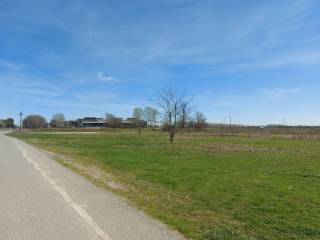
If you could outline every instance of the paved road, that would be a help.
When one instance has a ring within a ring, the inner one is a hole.
[[[113,194],[96,187],[85,179],[60,165],[53,160],[45,153],[20,141],[4,136],[0,131],[0,240],[7,240],[111,240],[183,240],[181,236],[157,221],[153,220],[141,212],[130,206]]]

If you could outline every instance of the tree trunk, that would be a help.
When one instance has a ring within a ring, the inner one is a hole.
[[[172,143],[174,139],[175,134],[175,130],[176,129],[172,128],[170,130],[170,143]]]

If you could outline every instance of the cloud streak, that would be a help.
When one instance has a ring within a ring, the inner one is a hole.
[[[1,60],[0,58],[0,69],[3,69],[11,71],[16,71],[21,70],[23,66],[14,62],[9,61],[5,60]]]
[[[279,101],[280,100],[284,100],[290,97],[294,97],[295,96],[303,91],[303,89],[298,87],[294,87],[296,88],[279,88],[269,89],[265,89],[261,91],[263,95],[267,97],[268,99],[273,100]]]
[[[156,89],[165,85],[187,88],[197,92],[210,91],[213,95],[199,100],[200,105],[212,120],[216,115],[224,116],[226,110],[252,117],[243,110],[250,106],[257,115],[261,115],[261,108],[270,113],[277,107],[279,99],[296,105],[295,99],[313,89],[319,89],[320,39],[317,35],[320,22],[320,2],[312,0],[233,1],[232,5],[227,1],[166,0],[162,1],[127,1],[125,5],[118,1],[96,1],[89,3],[83,0],[75,1],[42,1],[38,0],[22,1],[13,0],[2,3],[0,11],[0,50],[1,54],[0,67],[0,76],[1,90],[0,108],[8,108],[7,112],[23,109],[51,114],[50,109],[74,111],[74,115],[83,114],[82,106],[90,114],[100,114],[103,110],[107,111],[121,109],[127,114],[131,114],[127,107],[134,103],[147,104],[147,99],[153,98]],[[300,99],[301,102],[307,104],[306,99]],[[314,99],[318,93],[311,93]]]
[[[110,76],[104,75],[104,73],[100,71],[99,73],[98,71],[97,77],[98,75],[98,79],[104,82],[112,82],[116,81],[114,77]]]

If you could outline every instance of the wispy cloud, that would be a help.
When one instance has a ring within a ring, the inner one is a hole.
[[[227,64],[218,70],[219,71],[233,72],[238,71],[253,71],[271,69],[283,68],[292,67],[317,67],[320,63],[320,50],[313,49],[312,51],[310,50],[299,52],[287,52],[283,54],[280,54],[272,56],[265,56],[258,59],[251,60],[247,61],[243,61],[236,63]]]
[[[57,91],[57,89],[49,89],[51,90],[45,89],[27,88],[23,89],[16,89],[16,93],[28,94],[29,95],[35,97],[35,96],[44,97],[57,97],[61,96],[61,95],[60,91]]]
[[[224,108],[229,107],[233,107],[237,106],[237,103],[229,101],[216,101],[214,102],[213,102],[212,106],[215,107],[219,107]]]
[[[46,98],[54,97],[58,97],[63,95],[66,89],[66,88],[62,83],[57,84],[53,84],[48,81],[44,82],[40,76],[36,75],[17,72],[11,72],[9,73],[0,73],[0,81],[1,87],[0,91],[3,96],[10,96],[10,98],[28,99],[29,97],[35,100],[43,101],[45,97]]]
[[[97,74],[99,80],[106,82],[116,81],[116,79],[114,77],[106,75],[101,71]]]
[[[17,64],[17,63],[5,60],[1,60],[0,58],[0,68],[12,71],[16,71],[21,70],[23,66],[21,64]]]
[[[265,89],[261,90],[261,92],[263,95],[264,96],[271,100],[283,100],[289,97],[295,96],[295,95],[299,93],[304,89],[299,87],[295,87],[293,88],[281,88]]]
[[[60,109],[66,112],[74,110],[75,115],[87,112],[91,114],[108,111],[121,112],[131,112],[132,103],[143,103],[143,98],[147,99],[158,86],[169,85],[192,89],[196,91],[212,91],[210,95],[197,97],[200,103],[199,107],[207,106],[206,113],[218,116],[215,111],[230,111],[251,118],[253,112],[260,112],[263,108],[266,115],[280,104],[276,101],[287,99],[286,103],[293,102],[303,94],[309,93],[308,83],[312,83],[319,90],[320,39],[317,35],[320,20],[319,13],[320,3],[316,0],[233,1],[232,5],[226,1],[164,0],[158,2],[145,0],[137,1],[127,1],[125,5],[117,1],[97,1],[91,2],[80,0],[74,2],[60,0],[52,1],[41,1],[37,0],[21,1],[13,0],[1,5],[0,16],[1,45],[0,76],[1,109],[23,108],[46,113],[51,109]],[[248,107],[252,110],[243,113]],[[319,94],[312,93],[316,99]]]
[[[110,112],[120,115],[118,116],[122,116],[125,114],[128,116],[130,116],[132,109],[137,105],[133,105],[124,103],[114,103],[106,101],[104,102],[99,102],[99,104],[95,101],[89,103],[86,101],[75,101],[71,99],[67,101],[56,100],[52,100],[45,103],[45,106],[50,106],[59,107],[65,109],[76,108],[78,111],[81,110],[78,115],[79,117],[82,116],[82,117],[88,115],[86,114],[90,114],[92,110],[97,111],[101,114],[105,114],[106,112]]]

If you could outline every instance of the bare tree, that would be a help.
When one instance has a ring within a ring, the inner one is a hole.
[[[57,114],[54,114],[50,123],[50,126],[56,128],[61,128],[65,127],[65,124],[66,120],[64,115],[60,113],[55,113]]]
[[[28,115],[23,121],[23,127],[26,128],[33,129],[38,128],[42,128],[46,127],[47,123],[46,119],[43,116],[39,115]]]
[[[193,107],[191,106],[190,102],[183,102],[181,106],[181,115],[179,121],[179,127],[182,128],[188,127],[187,126],[187,125],[189,121],[190,119],[191,121],[191,116],[190,116],[193,111]]]
[[[120,118],[118,118],[112,114],[110,113],[106,113],[106,125],[107,127],[118,128],[122,126],[122,122]]]
[[[158,110],[157,109],[153,109],[151,121],[152,121],[152,126],[154,131],[156,126],[156,125],[159,114]]]
[[[186,98],[185,92],[183,92],[173,89],[169,88],[165,88],[158,92],[157,101],[158,104],[162,111],[163,117],[163,122],[169,133],[169,136],[170,142],[173,142],[176,132],[178,128],[178,122],[181,118],[183,110],[184,108],[185,110],[189,109],[189,104],[192,102]]]
[[[147,126],[150,126],[152,121],[151,119],[152,117],[152,110],[154,110],[150,107],[145,107],[144,112],[144,119],[146,120],[147,124]]]
[[[158,110],[151,107],[147,107],[144,110],[144,114],[146,122],[147,120],[147,124],[150,128],[152,126],[154,129],[156,124],[157,118],[158,114],[159,116]]]
[[[198,129],[204,128],[206,125],[206,119],[203,113],[202,113],[198,111],[196,111],[194,118],[194,126]]]
[[[138,130],[140,137],[141,135],[141,128],[143,124],[144,120],[143,121],[144,112],[142,108],[134,108],[133,113],[133,121],[134,125]]]

